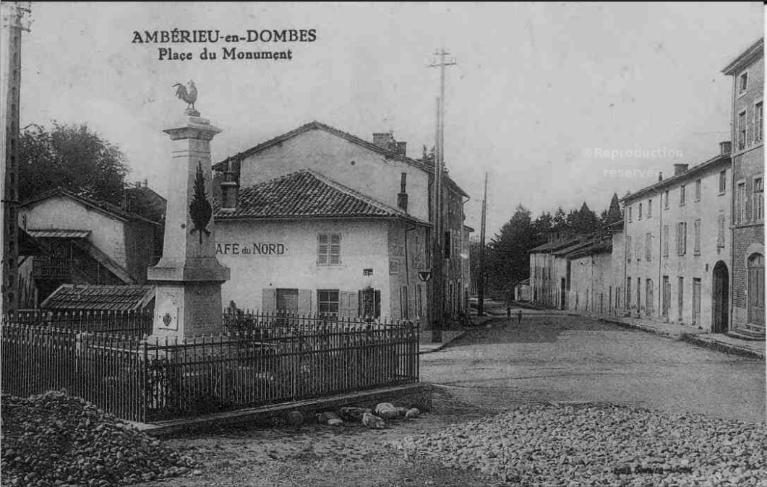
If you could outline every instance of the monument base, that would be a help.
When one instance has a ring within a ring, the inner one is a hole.
[[[156,283],[155,310],[153,332],[150,339],[157,337],[176,337],[180,339],[204,335],[218,335],[223,332],[222,321],[221,282],[198,282],[186,282],[170,283],[164,282]]]

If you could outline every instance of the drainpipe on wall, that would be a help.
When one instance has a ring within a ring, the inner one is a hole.
[[[663,210],[664,206],[663,199],[663,192],[660,192],[658,203],[659,225],[659,239],[658,237],[659,245],[658,268],[658,279],[657,281],[659,285],[658,292],[658,310],[661,310],[661,316],[663,312],[662,301],[665,291],[662,280],[662,263],[663,255],[662,251],[663,245]]]

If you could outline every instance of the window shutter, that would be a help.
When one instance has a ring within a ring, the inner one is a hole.
[[[381,312],[381,299],[380,290],[375,290],[375,318],[380,318]]]
[[[299,289],[298,296],[298,314],[312,314],[312,290],[306,289]]]

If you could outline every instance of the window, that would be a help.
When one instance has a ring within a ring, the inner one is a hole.
[[[726,170],[724,170],[720,172],[719,177],[719,192],[720,194],[724,194],[726,192],[726,188],[727,174]]]
[[[719,214],[718,217],[717,245],[718,248],[723,248],[725,245],[725,240],[726,222],[724,214]]]
[[[630,306],[631,298],[631,294],[632,278],[628,276],[627,275],[626,288],[626,296],[625,303],[627,308],[631,307]]]
[[[339,310],[339,290],[318,290],[317,292],[318,312],[322,315],[332,314],[337,315]]]
[[[641,261],[641,246],[642,242],[641,235],[637,236],[639,237],[635,243],[635,257],[638,262]]]
[[[650,262],[651,261],[652,253],[652,233],[648,233],[646,234],[645,243],[645,257],[646,261]]]
[[[694,255],[700,255],[700,251],[701,229],[701,220],[697,219],[694,223]]]
[[[735,218],[738,223],[742,223],[746,221],[745,214],[745,206],[746,199],[745,182],[739,182],[737,185],[735,205]]]
[[[755,104],[754,125],[754,143],[762,142],[763,136],[763,104],[761,101]]]
[[[739,112],[737,124],[738,149],[741,150],[745,149],[746,145],[746,111]]]
[[[631,222],[632,222],[632,206],[629,206],[628,209],[628,221]]]
[[[663,229],[663,236],[662,234],[663,242],[663,257],[668,257],[669,255],[669,226],[664,224]]]
[[[649,199],[647,203],[647,217],[648,219],[652,217],[652,199]]]
[[[739,95],[740,95],[744,94],[747,90],[748,86],[748,72],[744,72],[739,76],[738,91]]]
[[[764,214],[764,206],[763,183],[763,177],[758,177],[753,179],[753,187],[752,216],[755,221],[759,221],[763,220]]]
[[[632,259],[631,260],[632,251],[631,240],[631,236],[626,236],[626,254],[627,260],[629,263]]]
[[[638,220],[640,220],[642,219],[643,211],[643,207],[642,203],[639,203],[638,208]]]
[[[676,244],[677,242],[677,255],[681,256],[686,254],[686,222],[679,222],[677,225]]]
[[[450,231],[446,231],[445,233],[444,231],[444,239],[443,248],[444,258],[448,260],[451,256],[451,233]]]
[[[340,257],[341,241],[341,234],[318,234],[318,265],[336,265],[341,263]]]
[[[665,193],[665,199],[664,208],[667,209],[669,208],[669,190],[666,190]]]
[[[680,188],[680,206],[684,206],[685,205],[686,191],[686,187],[685,185],[681,185]]]
[[[701,199],[701,188],[702,184],[701,179],[697,179],[695,183],[695,201],[700,201]]]

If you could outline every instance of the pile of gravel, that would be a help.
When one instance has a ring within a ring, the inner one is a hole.
[[[184,474],[196,466],[192,459],[165,448],[159,442],[82,399],[68,396],[60,392],[50,392],[25,398],[2,395],[2,486],[17,486],[88,485],[99,486],[126,484],[152,480]]]
[[[739,421],[719,419],[693,414],[668,414],[623,406],[603,405],[566,406],[550,405],[525,405],[516,409],[468,423],[455,424],[432,434],[410,436],[389,444],[408,457],[421,456],[436,460],[449,467],[478,470],[487,475],[521,485],[554,485],[707,486],[767,486],[767,427],[763,424],[751,424]]]

